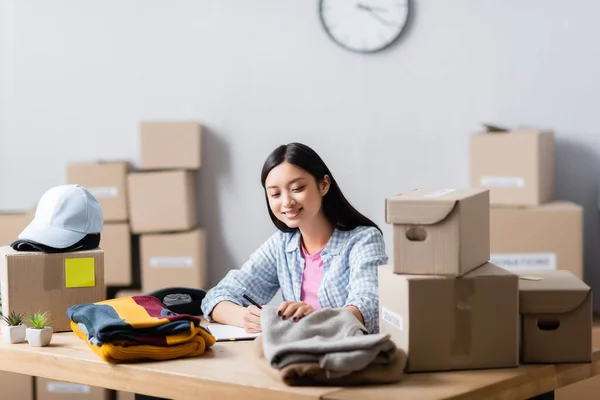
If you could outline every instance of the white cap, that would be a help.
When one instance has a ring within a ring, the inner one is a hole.
[[[71,246],[78,242],[88,234],[101,232],[103,227],[103,215],[101,206],[93,195],[85,187],[78,185],[60,185],[52,188],[45,192],[38,203],[34,219],[21,233],[17,238],[33,241],[48,246],[61,249]]]

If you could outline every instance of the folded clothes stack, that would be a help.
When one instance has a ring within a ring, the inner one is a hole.
[[[167,360],[201,355],[216,342],[214,336],[200,325],[200,319],[191,315],[174,313],[166,308],[163,303],[153,296],[130,296],[89,304],[80,304],[69,307],[67,313],[73,330],[77,335],[88,343],[89,347],[107,362],[118,363],[148,360]]]
[[[388,334],[370,334],[348,309],[321,309],[295,322],[278,317],[276,308],[268,306],[263,308],[261,315],[261,326],[263,333],[256,341],[257,354],[260,364],[266,372],[289,385],[351,385],[393,383],[401,380],[406,362],[406,355],[394,345]]]

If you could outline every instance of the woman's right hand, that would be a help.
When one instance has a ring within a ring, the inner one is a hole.
[[[245,313],[243,315],[243,327],[247,333],[258,333],[262,332],[260,321],[261,309],[253,305],[251,305],[245,309]]]

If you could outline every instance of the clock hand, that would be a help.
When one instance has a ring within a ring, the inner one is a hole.
[[[362,3],[357,3],[357,7],[360,9],[372,11],[381,12],[388,12],[388,10],[387,8],[379,7],[368,5],[366,5]]]
[[[365,5],[361,3],[357,3],[357,7],[362,10],[366,11],[376,19],[386,26],[390,26],[391,24],[380,16],[369,6]]]

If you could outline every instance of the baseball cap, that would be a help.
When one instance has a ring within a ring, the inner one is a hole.
[[[103,227],[103,215],[101,206],[94,196],[84,187],[76,184],[55,186],[44,193],[38,203],[34,218],[17,238],[33,241],[54,248],[63,249],[73,245],[81,240],[88,234],[101,232]]]

